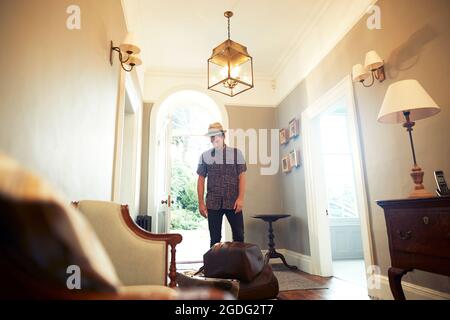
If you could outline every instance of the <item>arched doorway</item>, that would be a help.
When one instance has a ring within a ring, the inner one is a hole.
[[[152,111],[151,128],[151,135],[152,139],[150,149],[152,169],[150,170],[149,189],[149,212],[153,212],[153,230],[159,233],[173,232],[183,234],[183,241],[177,248],[177,261],[182,262],[201,262],[203,254],[209,249],[209,236],[207,220],[199,214],[196,188],[197,176],[196,172],[199,158],[201,153],[211,148],[209,139],[204,136],[210,123],[220,122],[228,128],[228,116],[224,106],[219,104],[206,94],[196,90],[179,90],[165,97]],[[225,239],[228,233],[224,232]]]

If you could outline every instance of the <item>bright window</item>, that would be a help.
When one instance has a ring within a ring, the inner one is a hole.
[[[347,127],[347,117],[345,110],[339,109],[331,113],[321,116],[320,121],[322,156],[326,180],[326,189],[328,205],[328,211],[330,218],[334,219],[353,218],[358,218],[356,195],[354,183],[353,161],[349,141]]]

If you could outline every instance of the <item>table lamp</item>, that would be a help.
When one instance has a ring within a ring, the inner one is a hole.
[[[412,133],[415,121],[430,117],[440,112],[440,108],[417,80],[403,80],[390,85],[385,96],[378,118],[379,123],[402,123],[409,134],[409,138],[412,151],[414,165],[411,172],[411,176],[414,182],[414,190],[410,193],[409,198],[419,198],[432,197],[433,195],[424,188],[423,181],[424,173],[417,163],[415,151],[413,142]]]

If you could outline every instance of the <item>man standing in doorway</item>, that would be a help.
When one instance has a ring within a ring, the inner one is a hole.
[[[208,220],[211,247],[216,243],[221,242],[221,235],[223,215],[227,217],[232,229],[233,241],[244,242],[244,237],[243,208],[245,189],[245,173],[247,169],[245,160],[240,150],[233,148],[227,146],[224,141],[226,132],[220,123],[215,123],[210,125],[207,134],[210,138],[213,148],[203,153],[200,158],[197,172],[198,176],[198,182],[197,186],[199,207],[200,214]],[[207,186],[206,205],[204,199],[204,190],[206,177],[207,179]]]

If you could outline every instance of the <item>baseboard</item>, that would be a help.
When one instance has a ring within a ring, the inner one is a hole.
[[[284,255],[288,264],[297,266],[301,271],[312,274],[311,273],[311,257],[306,255],[301,254],[287,249],[276,249],[277,251],[278,252]],[[273,264],[282,263],[280,259],[271,259],[269,264]],[[265,255],[267,251],[268,250],[262,250],[263,255]]]
[[[408,282],[402,281],[402,286],[407,300],[450,300],[450,294],[413,284]],[[297,266],[300,270],[310,274],[312,274],[311,269],[312,271],[311,257],[286,249],[277,249],[278,252],[284,255],[289,264]],[[388,277],[383,275],[375,275],[375,280],[378,280],[380,284],[379,288],[369,289],[369,296],[374,299],[385,300],[394,300],[390,289]],[[281,259],[270,259],[271,264],[281,263]],[[263,256],[268,250],[262,250]]]
[[[407,300],[450,300],[450,294],[438,291],[417,285],[407,282],[402,281],[402,286],[405,296]],[[387,276],[379,275],[375,275],[375,280],[379,281],[380,285],[378,289],[369,289],[369,295],[375,299],[388,300],[394,300],[389,286],[389,281]]]
[[[402,281],[402,286],[407,300],[450,300],[450,294],[413,284],[408,282]],[[300,270],[310,274],[312,274],[311,269],[312,271],[311,257],[286,249],[277,249],[278,252],[284,255],[289,264],[297,266]],[[394,300],[390,289],[388,277],[383,275],[375,275],[375,281],[378,280],[380,284],[379,288],[369,289],[369,296],[375,299],[384,300]],[[281,259],[270,259],[271,264],[281,263]],[[262,250],[263,256],[268,250]]]

